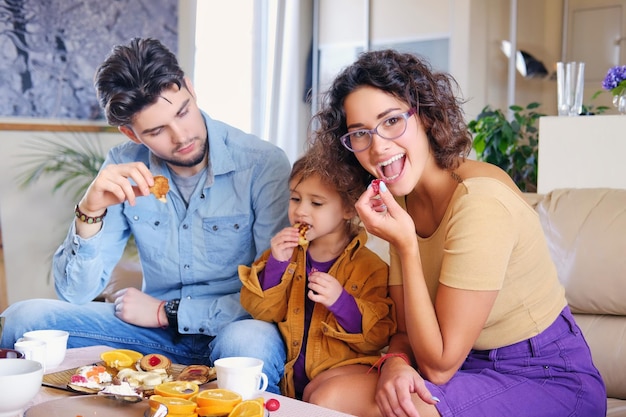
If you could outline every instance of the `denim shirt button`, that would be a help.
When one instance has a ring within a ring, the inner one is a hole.
[[[189,330],[189,328],[188,327],[184,327],[183,330],[184,332],[188,332]]]
[[[188,229],[189,226],[186,224],[184,224],[183,227],[183,229],[186,229],[184,230]]]
[[[216,225],[215,224],[212,228],[213,231],[217,231],[218,230],[218,226]]]
[[[160,221],[155,221],[154,224],[155,226],[159,226],[160,225]]]
[[[138,215],[134,215],[133,218],[133,220],[138,221],[139,220],[139,216]]]
[[[233,226],[235,230],[238,230],[240,228],[239,224],[234,224],[234,226]]]
[[[204,328],[200,328],[197,330],[201,333],[204,333],[205,331],[205,329]]]
[[[203,199],[205,198],[205,194],[204,193],[200,195],[200,198]]]
[[[184,264],[184,269],[187,270],[191,267],[187,264],[185,266]]]

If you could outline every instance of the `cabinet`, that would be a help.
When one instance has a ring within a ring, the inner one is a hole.
[[[539,118],[538,185],[538,193],[545,193],[558,188],[587,188],[602,187],[626,189],[626,164],[623,159],[626,154],[626,115],[598,115],[594,116],[564,117],[550,116]]]

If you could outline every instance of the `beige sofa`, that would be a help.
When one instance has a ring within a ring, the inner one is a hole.
[[[572,310],[589,343],[596,364],[606,382],[608,398],[608,417],[626,417],[626,190],[606,189],[562,189],[544,195],[526,194],[527,201],[536,209],[545,232],[550,250],[557,267],[560,278],[566,289],[566,295]],[[140,271],[135,262],[122,262],[116,269],[113,282],[105,292],[106,299],[110,301],[116,287],[135,286],[140,287]],[[388,261],[386,244],[378,238],[371,238],[367,245]]]
[[[607,388],[608,404],[608,417],[626,417],[626,189],[561,189],[542,195],[528,195],[528,201],[535,207],[543,227],[552,257],[556,265],[561,282],[565,286],[568,302],[590,346],[595,364],[602,374]]]

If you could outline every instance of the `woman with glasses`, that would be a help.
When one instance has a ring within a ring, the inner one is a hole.
[[[364,176],[378,180],[362,194],[355,207],[368,231],[390,242],[390,294],[397,308],[398,329],[374,373],[361,368],[330,370],[315,379],[308,401],[358,416],[525,416],[603,416],[606,412],[606,391],[581,331],[573,319],[546,244],[539,220],[509,176],[496,166],[467,159],[472,139],[467,129],[453,77],[432,71],[427,63],[414,56],[389,50],[364,53],[335,79],[325,97],[323,108],[315,117],[317,126],[311,146],[320,148],[333,163],[362,166]]]

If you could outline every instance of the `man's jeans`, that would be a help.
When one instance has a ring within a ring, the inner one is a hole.
[[[127,323],[114,316],[114,307],[112,303],[96,302],[80,305],[49,299],[35,299],[15,303],[2,313],[5,320],[0,347],[12,348],[15,342],[26,331],[40,329],[57,329],[69,331],[68,348],[72,348],[99,345],[136,350],[142,353],[160,353],[171,359],[173,363],[185,364],[204,364],[212,366],[214,361],[220,357],[247,356],[258,358],[264,361],[263,371],[268,377],[268,392],[279,393],[279,382],[283,375],[286,356],[284,343],[276,325],[262,321],[250,319],[233,322],[225,326],[215,338],[205,335],[178,335],[167,329],[138,327]]]

